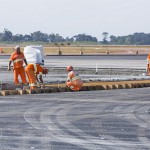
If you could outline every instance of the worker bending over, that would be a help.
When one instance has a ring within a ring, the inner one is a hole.
[[[74,70],[73,72],[73,67],[72,66],[68,66],[66,70],[68,71],[68,78],[66,84],[66,86],[70,88],[70,89],[74,91],[78,91],[82,89],[83,82],[80,78],[78,74],[78,72],[77,74]]]
[[[48,69],[46,68],[41,67],[39,64],[28,64],[25,69],[25,71],[27,75],[29,83],[30,89],[36,89],[37,87],[38,85],[39,87],[39,83],[40,81],[42,85],[41,86],[45,85],[44,84],[43,81],[42,74],[46,74],[48,73]]]
[[[18,76],[20,75],[21,79],[23,84],[26,84],[27,83],[26,78],[25,71],[23,66],[24,62],[26,66],[27,64],[27,62],[25,57],[23,53],[23,52],[20,51],[20,46],[17,45],[15,48],[15,50],[12,54],[9,61],[8,68],[9,72],[11,70],[11,66],[10,68],[12,61],[13,63],[13,68],[14,78],[14,82],[15,84],[19,84]]]

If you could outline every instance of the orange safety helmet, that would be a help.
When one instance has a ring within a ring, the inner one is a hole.
[[[71,66],[69,66],[65,69],[68,71],[72,71],[73,69],[73,67]]]
[[[47,68],[43,68],[43,74],[48,74],[48,70],[49,71]]]

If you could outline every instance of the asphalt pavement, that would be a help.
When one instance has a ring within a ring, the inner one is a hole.
[[[54,93],[46,94],[32,95],[12,96],[0,97],[0,150],[27,150],[31,149],[42,150],[149,150],[150,148],[150,88],[141,88],[137,89],[132,89],[110,90],[75,92]]]
[[[126,89],[110,90],[75,92],[53,93],[47,94],[10,96],[0,97],[0,150],[28,150],[32,149],[39,150],[150,150],[150,101],[150,88],[137,88],[135,89]],[[52,56],[46,57],[45,65],[51,67],[65,67],[68,65],[73,65],[74,67],[85,68],[123,68],[146,69],[146,55],[137,55],[135,56],[83,56],[79,57],[73,56]],[[13,80],[12,72],[1,71],[1,82]],[[61,74],[61,79],[58,73],[46,77],[50,81],[62,80],[66,79],[66,74]],[[0,57],[0,62],[1,66],[7,66],[9,56],[5,57]],[[101,75],[89,74],[90,78],[96,78]],[[111,79],[112,72],[108,69],[109,73],[110,73],[108,78]]]

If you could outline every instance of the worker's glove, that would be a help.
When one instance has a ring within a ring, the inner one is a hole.
[[[8,67],[8,71],[11,71],[11,67],[9,65]]]
[[[41,84],[41,88],[45,88],[45,84],[43,84],[45,83]]]
[[[39,82],[37,82],[37,87],[41,87],[41,86]]]

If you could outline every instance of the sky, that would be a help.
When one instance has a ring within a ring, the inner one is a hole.
[[[50,33],[58,34],[64,37],[71,37],[75,35],[82,34],[90,35],[101,40],[103,32],[107,32],[109,36],[111,35],[118,36],[122,36],[132,34],[138,32],[150,33],[150,0],[0,0],[0,32],[4,32],[4,28],[7,29],[13,33],[13,35],[18,34],[23,34],[23,35],[32,33],[36,31],[40,31],[43,33],[52,34]]]

